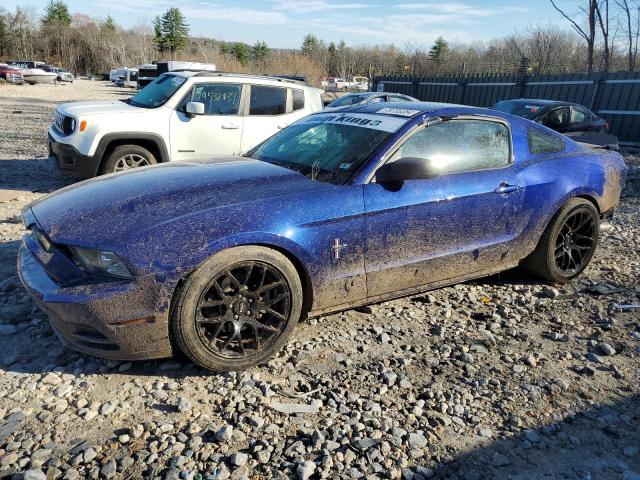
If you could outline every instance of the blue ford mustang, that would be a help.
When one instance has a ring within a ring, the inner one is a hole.
[[[313,114],[286,128],[245,155],[206,163],[172,163],[97,178],[60,190],[26,208],[23,219],[30,233],[24,237],[18,260],[20,278],[36,302],[47,313],[62,343],[82,352],[119,359],[144,359],[170,356],[177,348],[203,367],[219,371],[246,368],[266,360],[283,346],[299,319],[476,278],[521,265],[546,280],[563,283],[578,275],[590,261],[598,241],[600,220],[615,211],[627,171],[619,153],[590,149],[528,120],[495,111],[452,105],[421,103],[397,103],[349,107],[336,112]]]

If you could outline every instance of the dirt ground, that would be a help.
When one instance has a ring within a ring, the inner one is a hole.
[[[80,80],[71,85],[0,86],[0,478],[58,479],[93,478],[243,479],[294,478],[397,479],[515,479],[640,480],[640,309],[621,309],[619,305],[640,304],[640,162],[632,153],[625,156],[632,170],[618,216],[601,235],[599,251],[584,274],[565,286],[549,286],[519,271],[300,323],[288,346],[267,365],[236,374],[212,375],[180,359],[134,363],[108,361],[77,354],[62,347],[42,313],[30,301],[15,274],[16,255],[22,233],[20,210],[32,200],[73,181],[63,177],[47,162],[46,131],[57,104],[65,101],[124,98],[132,92],[105,83]],[[288,412],[303,406],[308,413]]]

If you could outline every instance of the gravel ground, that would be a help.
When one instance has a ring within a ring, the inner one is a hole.
[[[212,375],[181,359],[135,363],[107,361],[78,354],[61,347],[46,319],[28,298],[15,276],[15,258],[22,232],[20,209],[46,192],[69,183],[46,162],[46,130],[56,104],[66,100],[121,98],[130,93],[102,82],[79,81],[67,86],[0,86],[0,318],[0,478],[57,479],[94,478],[239,479],[298,478],[511,479],[640,480],[640,310],[621,310],[616,304],[640,304],[640,160],[628,153],[631,175],[619,213],[611,227],[604,232],[594,261],[583,275],[566,286],[548,286],[519,271],[301,323],[288,346],[267,365],[237,374]]]

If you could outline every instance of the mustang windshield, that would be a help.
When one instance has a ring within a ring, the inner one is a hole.
[[[156,108],[164,104],[177,90],[187,79],[181,76],[164,74],[159,77],[141,90],[128,101],[131,105],[144,108]]]
[[[246,156],[301,172],[310,179],[342,185],[370,156],[385,140],[402,126],[406,120],[389,116],[361,114],[315,114],[305,118],[278,133],[250,152]]]

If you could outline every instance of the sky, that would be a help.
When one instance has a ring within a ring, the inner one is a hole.
[[[311,33],[328,42],[344,40],[349,46],[393,44],[401,48],[408,46],[429,47],[439,35],[449,41],[469,43],[501,37],[524,29],[530,25],[551,25],[566,26],[547,0],[476,0],[472,1],[368,0],[248,0],[244,1],[222,0],[183,0],[179,2],[168,0],[66,0],[72,12],[103,18],[110,14],[120,26],[129,27],[142,23],[149,24],[154,17],[171,7],[179,7],[186,16],[192,35],[213,37],[220,40],[239,41],[252,44],[260,40],[275,48],[298,48],[305,34]],[[16,5],[29,6],[41,13],[48,0],[3,0],[4,8],[13,9]]]

